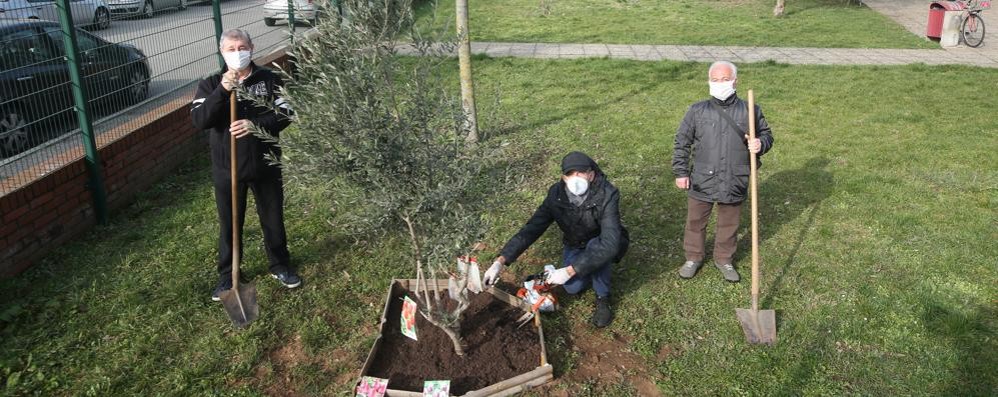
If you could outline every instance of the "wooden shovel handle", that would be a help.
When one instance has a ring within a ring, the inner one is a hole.
[[[758,311],[759,284],[759,279],[760,275],[759,268],[758,229],[758,210],[757,187],[757,162],[756,155],[750,152],[750,191],[751,213],[751,263],[752,267],[751,284],[751,289],[752,311]],[[756,138],[756,123],[754,111],[754,95],[752,90],[748,90],[748,99],[749,137],[750,141]]]
[[[232,261],[231,265],[232,283],[232,288],[237,291],[239,276],[239,265],[241,258],[239,257],[240,247],[238,214],[237,177],[237,160],[236,137],[230,133],[230,174],[231,196],[232,239]],[[237,121],[237,104],[236,93],[234,90],[230,92],[230,123]]]

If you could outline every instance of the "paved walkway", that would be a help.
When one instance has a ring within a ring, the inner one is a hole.
[[[893,20],[917,36],[924,37],[928,16],[929,0],[862,0],[865,5]],[[943,49],[949,53],[962,54],[980,54],[991,59],[998,59],[998,34],[993,33],[998,26],[998,6],[989,10],[980,13],[986,25],[984,44],[976,49],[961,45],[957,47]]]
[[[473,42],[471,52],[496,57],[552,58],[564,59],[602,57],[648,61],[668,60],[710,62],[716,60],[729,60],[733,62],[760,62],[768,60],[790,64],[829,65],[896,65],[922,63],[933,65],[950,64],[959,64],[998,68],[998,56],[989,57],[972,49],[953,50],[881,49],[860,49],[768,47],[707,46],[583,44]],[[415,54],[414,50],[408,46],[401,46],[400,53]]]
[[[709,62],[722,59],[737,62],[758,62],[772,60],[780,63],[816,65],[897,65],[919,63],[933,65],[956,64],[998,68],[998,38],[995,34],[988,32],[983,46],[976,49],[963,46],[938,49],[867,49],[717,46],[583,44],[476,42],[472,43],[472,52],[496,57],[555,58],[562,59],[600,57],[649,61],[667,60]],[[928,0],[862,0],[870,8],[894,20],[919,37],[923,37],[928,16]],[[986,25],[998,30],[998,19],[990,15],[998,12],[998,7],[983,13]],[[416,51],[407,46],[401,46],[399,52],[412,54]]]

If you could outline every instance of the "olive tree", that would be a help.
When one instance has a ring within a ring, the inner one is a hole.
[[[292,109],[294,125],[278,140],[283,152],[282,165],[289,185],[330,186],[324,199],[356,203],[342,225],[369,233],[404,235],[409,242],[417,284],[415,291],[422,316],[451,336],[456,353],[462,356],[464,348],[459,332],[462,312],[469,306],[467,270],[454,267],[457,257],[469,254],[475,242],[480,240],[488,226],[484,213],[506,184],[510,170],[497,139],[489,139],[485,132],[477,143],[468,143],[468,125],[457,88],[459,82],[455,58],[448,56],[455,48],[454,38],[429,40],[413,27],[411,0],[367,0],[344,2],[350,13],[349,23],[321,22],[314,36],[295,42],[293,73],[287,73],[283,96]],[[418,56],[401,56],[395,51],[402,38],[416,49]],[[431,280],[452,278],[451,291],[445,294]]]

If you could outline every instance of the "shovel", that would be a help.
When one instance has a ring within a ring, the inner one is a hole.
[[[757,176],[757,164],[755,155],[750,154],[750,188],[751,210],[751,230],[752,234],[751,255],[752,264],[751,275],[751,309],[736,308],[736,314],[740,322],[748,343],[773,345],[776,340],[775,310],[759,310],[758,306],[759,294],[759,280],[758,223]],[[748,90],[749,138],[754,140],[756,133],[753,90]]]
[[[236,137],[230,134],[230,169],[232,221],[232,288],[222,292],[220,296],[224,309],[236,328],[244,328],[258,317],[257,293],[254,284],[240,284],[239,279],[240,247],[238,213],[237,164]],[[230,95],[230,113],[232,122],[236,121],[236,94],[234,90]]]

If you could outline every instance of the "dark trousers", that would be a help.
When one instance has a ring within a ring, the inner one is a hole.
[[[247,198],[247,189],[252,190],[255,198],[256,208],[261,224],[264,240],[265,250],[269,260],[269,270],[273,273],[288,270],[290,260],[283,215],[283,179],[279,176],[262,178],[237,183],[238,205],[238,220],[239,240],[242,241],[242,233],[245,217]],[[232,262],[232,217],[230,180],[214,180],[216,204],[220,225],[220,232],[218,246],[219,250],[217,268],[221,278],[231,278]],[[244,244],[240,244],[240,257],[243,257],[242,250]]]
[[[706,228],[715,203],[705,202],[692,198],[688,198],[688,210],[684,238],[684,249],[687,260],[699,262],[705,260]],[[741,202],[730,204],[717,203],[717,217],[715,235],[715,241],[713,255],[716,262],[722,264],[731,263],[736,250],[736,236],[740,221]]]
[[[569,279],[563,286],[567,293],[574,295],[582,292],[591,284],[597,296],[606,298],[610,295],[610,285],[612,269],[612,260],[589,274],[583,275],[576,275]],[[584,249],[565,247],[563,254],[563,266],[567,266],[571,264],[577,256],[583,253]],[[587,249],[597,240],[594,238],[587,243]]]

